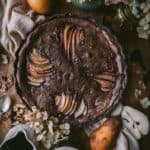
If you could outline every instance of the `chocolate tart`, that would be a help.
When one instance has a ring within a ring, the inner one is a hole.
[[[67,121],[74,125],[78,125],[97,118],[111,111],[113,107],[117,104],[120,97],[125,86],[127,74],[126,73],[126,67],[124,55],[120,46],[116,39],[110,33],[107,29],[102,26],[98,26],[92,21],[74,16],[58,15],[37,26],[28,36],[18,53],[16,67],[17,86],[20,94],[24,100],[30,107],[34,105],[38,106],[40,109],[48,111],[50,114],[55,115],[63,121]]]

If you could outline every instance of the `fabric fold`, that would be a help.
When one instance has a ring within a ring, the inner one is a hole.
[[[5,50],[9,52],[14,56],[16,51],[17,51],[21,44],[24,39],[25,41],[25,39],[27,35],[33,28],[36,24],[45,20],[45,16],[37,14],[33,11],[30,9],[25,0],[1,0],[0,3],[0,41]]]

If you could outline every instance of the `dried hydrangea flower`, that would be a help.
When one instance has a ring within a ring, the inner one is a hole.
[[[137,14],[133,13],[135,16],[136,17],[140,19],[139,22],[137,29],[138,35],[139,38],[148,39],[149,39],[150,35],[150,1],[145,1],[147,2],[144,2],[136,6],[133,7],[137,7],[135,8],[139,10],[139,12]]]
[[[48,119],[48,113],[46,112],[42,112],[43,120],[43,121]]]
[[[71,0],[66,0],[66,2],[71,3]]]
[[[3,54],[0,54],[0,64],[4,65],[8,64],[9,61],[7,55]]]
[[[38,142],[41,142],[46,149],[50,149],[54,144],[56,144],[61,141],[67,140],[70,133],[70,125],[67,123],[61,124],[59,123],[59,119],[53,116],[49,116],[47,112],[45,111],[41,111],[34,106],[32,107],[32,111],[29,110],[23,105],[18,104],[14,106],[13,110],[16,114],[16,118],[19,117],[23,117],[20,119],[24,120],[24,122],[29,124],[30,127],[34,129],[36,137],[35,137]],[[20,123],[19,120],[15,120],[17,121],[12,124],[15,125],[16,125]]]
[[[17,104],[13,107],[13,111],[16,112],[20,109],[24,108],[23,109],[26,107],[25,106],[21,104]]]
[[[144,97],[144,98],[140,100],[140,105],[141,103],[142,108],[146,109],[150,107],[150,101],[148,97]]]

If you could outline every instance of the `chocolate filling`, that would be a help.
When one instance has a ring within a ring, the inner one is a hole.
[[[78,124],[83,123],[101,116],[110,110],[117,102],[124,88],[126,80],[126,67],[121,47],[113,36],[103,26],[98,26],[94,23],[88,20],[73,16],[57,16],[37,26],[29,35],[19,52],[17,64],[17,83],[25,101],[26,101],[29,106],[35,105],[42,109],[46,110],[51,114],[58,116],[61,120],[71,122],[69,123]]]

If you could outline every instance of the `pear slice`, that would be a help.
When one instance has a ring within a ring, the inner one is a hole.
[[[38,78],[36,79],[31,76],[28,76],[29,81],[37,83],[41,83],[45,80],[42,78]]]
[[[57,107],[59,105],[61,100],[61,96],[56,96],[55,99],[55,103]]]
[[[68,105],[70,99],[68,98],[70,98],[69,95],[66,95],[65,98],[65,102],[63,107],[61,111],[62,112],[64,112]]]
[[[76,45],[77,43],[76,38],[78,32],[80,32],[76,29],[73,34],[72,36],[72,40],[71,43],[72,41],[71,48],[71,56],[72,60],[73,60],[75,56],[75,50],[76,52],[75,48],[76,50]]]
[[[41,84],[42,83],[31,82],[33,81],[28,81],[28,84],[34,86],[40,86]]]
[[[84,100],[81,100],[81,102],[78,109],[76,111],[74,115],[75,119],[76,118],[80,116],[84,113],[85,109],[85,105]]]
[[[69,100],[68,105],[64,111],[64,112],[65,115],[69,115],[72,110],[75,103],[76,102],[72,100],[72,96]]]
[[[44,65],[44,64],[48,64],[49,63],[49,60],[47,58],[43,58],[41,57],[41,58],[38,58],[37,56],[34,56],[33,54],[30,55],[30,58],[31,60],[34,64],[37,64],[37,65]],[[41,58],[42,58],[42,59]]]
[[[66,97],[64,93],[62,93],[60,102],[58,106],[58,111],[62,112],[63,106],[64,108],[65,103],[66,99],[65,101]]]
[[[30,63],[29,65],[29,69],[30,67],[31,69],[36,71],[37,72],[42,74],[43,73],[49,73],[51,68],[53,67],[51,65],[37,66],[34,65]]]
[[[67,49],[67,47],[68,43],[67,45],[68,41],[68,33],[70,29],[71,25],[67,25],[64,30],[63,34],[64,42],[64,47],[66,51]]]
[[[34,48],[33,51],[30,56],[32,57],[36,57],[34,58],[38,59],[38,61],[44,62],[48,59],[46,58],[41,57],[39,53],[38,54],[38,50]]]
[[[36,78],[40,78],[45,77],[49,75],[49,73],[43,73],[45,72],[41,73],[38,73],[30,67],[28,71],[28,72],[32,77]]]
[[[68,40],[67,47],[66,51],[68,59],[70,59],[70,55],[72,54],[72,48],[71,50],[72,44],[72,37],[74,33],[75,29],[73,28],[72,27],[68,36]]]
[[[101,79],[94,79],[99,85],[100,83],[101,89],[102,91],[107,92],[111,90],[113,88],[114,84],[113,82],[112,84],[112,82]]]
[[[70,116],[73,115],[77,107],[77,103],[74,99],[73,102],[74,100],[74,106],[73,104],[72,110],[69,114]]]
[[[108,72],[102,72],[104,73],[94,76],[97,78],[109,81],[114,82],[115,82],[115,75]]]

